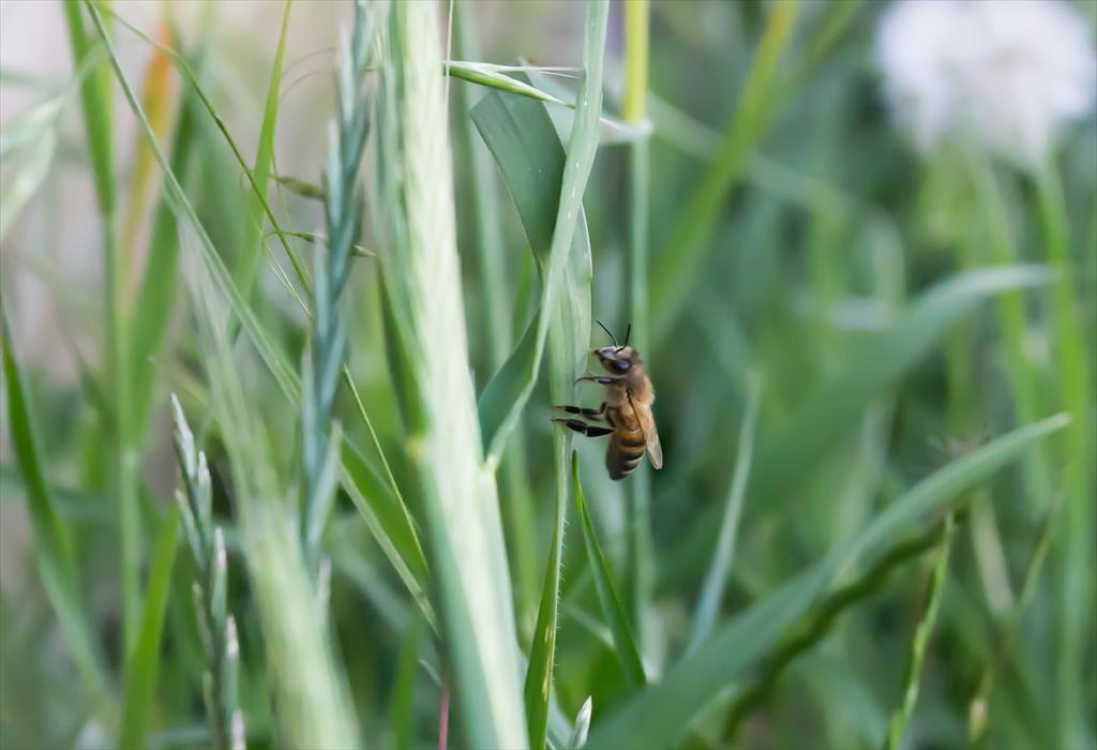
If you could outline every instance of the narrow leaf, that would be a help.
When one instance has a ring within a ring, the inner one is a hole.
[[[137,748],[145,746],[161,659],[161,639],[170,586],[171,576],[177,549],[179,516],[178,509],[173,507],[163,521],[153,554],[139,636],[126,669],[126,687],[119,746],[126,748]]]
[[[646,683],[646,674],[624,610],[615,590],[608,564],[603,554],[590,516],[588,512],[579,477],[577,454],[573,453],[572,463],[573,489],[593,580],[605,619],[613,635],[616,655],[625,678],[633,688],[642,688]]]
[[[865,529],[766,598],[739,615],[668,672],[662,682],[647,689],[596,728],[587,746],[598,748],[657,748],[671,746],[687,732],[693,718],[712,696],[737,680],[743,671],[762,659],[783,633],[827,591],[847,565],[877,550],[943,505],[959,497],[1029,450],[1034,444],[1068,425],[1070,417],[1061,414],[1013,431],[954,462],[922,481],[874,518]]]

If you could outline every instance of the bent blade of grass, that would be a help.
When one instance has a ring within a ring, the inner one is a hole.
[[[7,393],[7,420],[16,460],[22,477],[36,560],[47,597],[57,616],[66,646],[70,651],[86,690],[94,697],[106,687],[106,680],[94,644],[94,639],[80,602],[78,578],[69,530],[47,488],[36,435],[37,425],[24,383],[23,373],[16,357],[6,315],[0,309],[0,322],[4,379]]]
[[[170,586],[171,575],[177,550],[179,514],[178,508],[172,508],[162,522],[160,533],[154,549],[139,636],[126,668],[126,686],[119,746],[126,748],[144,747],[161,660],[161,639]]]
[[[924,612],[916,627],[911,647],[901,704],[891,718],[884,744],[885,750],[898,750],[913,714],[919,690],[922,667],[943,598],[944,587],[954,526],[954,521],[951,514],[946,518],[943,537],[940,543],[928,587]]]
[[[152,149],[153,153],[163,172],[165,187],[165,197],[177,219],[182,219],[181,230],[197,244],[201,258],[214,287],[247,332],[253,344],[281,390],[294,408],[299,408],[301,393],[300,383],[296,373],[283,352],[275,346],[273,337],[266,329],[236,286],[158,143],[147,119],[122,70],[110,38],[104,37],[107,53],[125,97]],[[103,20],[99,11],[90,5],[93,20],[102,29]],[[409,548],[403,547],[400,552],[408,559],[414,557]],[[387,532],[398,539],[405,536],[404,531]],[[382,512],[379,517],[383,520],[395,517]],[[349,471],[351,477],[360,482],[361,476]],[[364,491],[365,498],[370,499],[373,495]],[[403,518],[411,518],[404,508]]]
[[[736,538],[750,470],[757,418],[761,396],[761,375],[756,372],[751,375],[748,391],[745,414],[740,432],[735,467],[726,502],[724,514],[712,563],[704,581],[694,616],[688,652],[693,650],[708,637],[717,619],[734,557]]]
[[[653,344],[658,345],[669,331],[702,267],[706,251],[715,233],[726,197],[741,175],[749,155],[757,146],[777,111],[786,98],[774,95],[782,54],[789,40],[798,10],[797,2],[790,0],[773,5],[739,101],[716,154],[666,244],[656,259],[650,294]]]
[[[590,0],[588,4],[584,48],[585,76],[580,90],[568,147],[554,223],[550,225],[551,241],[542,267],[543,281],[540,307],[532,326],[496,378],[489,384],[481,398],[480,413],[487,465],[492,469],[497,465],[507,438],[517,422],[533,390],[556,307],[566,290],[566,271],[577,229],[583,226],[582,198],[598,146],[598,133],[602,99],[602,75],[605,37],[608,15],[608,3],[603,0]],[[526,225],[527,236],[536,253],[542,242],[547,215],[542,208],[533,220],[538,228],[535,235]],[[503,102],[493,94],[484,100],[497,109]],[[474,118],[480,128],[480,118],[476,115],[483,103],[474,110]],[[539,139],[542,148],[547,148],[551,141]],[[503,163],[503,159],[496,155],[497,162]],[[485,137],[490,149],[494,145]],[[532,173],[524,179],[534,179]]]
[[[873,518],[865,528],[813,566],[798,575],[767,598],[754,605],[720,629],[691,654],[672,667],[660,684],[650,687],[596,728],[587,745],[594,748],[656,748],[672,745],[686,733],[694,716],[714,694],[735,681],[742,672],[765,656],[786,629],[823,595],[848,566],[860,559],[866,559],[945,503],[961,497],[964,492],[984,481],[1051,434],[1066,427],[1070,416],[1061,414],[1015,430],[935,472]]]
[[[870,405],[931,351],[951,324],[967,315],[980,303],[1002,292],[1047,283],[1052,277],[1046,268],[1030,265],[977,269],[944,281],[922,294],[890,329],[870,337],[851,351],[842,370],[827,379],[799,410],[760,447],[752,484],[759,505],[779,507],[793,497],[796,484],[827,457],[843,436],[855,428]],[[710,547],[715,536],[716,521],[710,513],[701,513],[682,545]],[[787,466],[798,466],[797,472],[788,472]]]
[[[260,189],[256,176],[245,160],[239,147],[216,108],[208,97],[197,76],[185,58],[173,49],[156,41],[116,13],[110,10],[110,17],[117,20],[130,31],[154,48],[162,51],[170,57],[177,70],[191,87],[224,139],[253,191],[252,195],[260,205],[293,268],[298,281],[306,292],[311,292],[310,284],[298,259],[292,250],[284,233],[265,196],[266,191]],[[104,37],[113,68],[121,83],[123,76],[116,61],[112,43]],[[92,5],[87,5],[98,28],[103,28],[102,13]],[[148,120],[142,111],[141,119]],[[122,88],[128,88],[128,82]]]
[[[647,681],[644,668],[624,610],[616,593],[609,567],[600,546],[592,520],[589,514],[579,478],[577,454],[572,452],[572,465],[573,487],[585,545],[596,591],[604,616],[613,635],[616,656],[627,683],[634,689],[643,688]]]
[[[448,61],[444,63],[444,71],[449,75],[476,84],[508,93],[531,98],[536,100],[564,106],[567,104],[554,96],[537,88],[526,82],[505,74],[504,71],[523,70],[518,66],[497,66],[482,62]]]

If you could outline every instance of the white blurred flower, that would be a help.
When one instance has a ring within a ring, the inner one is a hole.
[[[909,131],[919,149],[929,151],[945,140],[966,140],[1029,168],[1039,167],[1054,139],[1065,126],[1091,112],[1097,93],[1097,57],[1087,23],[1069,4],[1057,0],[900,0],[886,13],[876,39],[876,59],[883,72],[888,100],[897,118]]]

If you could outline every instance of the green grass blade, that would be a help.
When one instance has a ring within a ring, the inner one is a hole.
[[[179,513],[175,507],[164,518],[153,554],[139,637],[126,668],[126,687],[119,746],[126,748],[144,747],[151,717],[152,707],[161,659],[161,639],[170,586],[170,581],[177,549]]]
[[[551,225],[551,241],[542,270],[543,279],[541,300],[533,334],[527,332],[515,353],[499,373],[504,380],[493,379],[482,395],[480,409],[482,430],[489,468],[497,465],[509,434],[517,423],[533,389],[553,317],[566,287],[566,271],[576,232],[583,227],[582,198],[597,149],[602,98],[602,73],[608,5],[604,0],[589,0],[584,49],[585,76],[579,93],[554,221]],[[548,215],[543,207],[535,219],[538,229],[534,232],[526,225],[527,236],[538,255]],[[491,149],[492,141],[485,137],[485,141]],[[496,153],[497,163],[504,160]]]
[[[735,467],[727,498],[716,547],[712,562],[704,581],[694,615],[689,645],[687,651],[691,651],[707,638],[716,622],[734,557],[736,539],[751,465],[756,424],[761,397],[761,376],[755,372],[750,382],[743,421],[740,432]]]
[[[3,371],[7,394],[7,422],[17,463],[22,477],[38,569],[48,598],[57,616],[66,645],[70,651],[85,687],[94,696],[105,688],[105,678],[95,648],[93,638],[80,603],[78,579],[69,531],[48,491],[36,437],[36,423],[25,387],[23,374],[17,361],[6,315],[0,312],[0,325],[2,329]]]
[[[595,587],[603,612],[604,617],[613,635],[616,655],[625,679],[632,688],[642,688],[646,683],[646,674],[624,610],[614,588],[612,576],[598,540],[581,487],[578,468],[577,454],[573,453],[572,468],[575,498],[585,545]],[[620,747],[630,746],[623,743]]]
[[[718,690],[736,681],[742,672],[765,656],[785,630],[815,603],[849,564],[872,553],[936,509],[958,497],[1022,455],[1046,437],[1070,423],[1067,415],[1059,415],[1012,431],[943,468],[914,487],[877,516],[864,529],[819,562],[721,628],[698,649],[675,665],[658,685],[649,688],[595,729],[587,746],[595,748],[657,748],[672,745],[686,733],[694,716]]]
[[[901,705],[892,716],[884,745],[887,750],[898,750],[913,714],[917,699],[922,668],[941,604],[954,526],[952,515],[946,518],[943,538],[938,549],[928,588],[924,613],[916,626],[910,654]]]
[[[259,268],[264,248],[262,238],[263,203],[260,198],[265,199],[270,180],[274,153],[274,138],[280,101],[279,96],[292,0],[285,1],[278,41],[271,70],[254,165],[252,171],[254,193],[249,198],[250,219],[234,273],[234,278],[245,299],[249,299]]]
[[[894,386],[906,372],[928,355],[951,325],[970,313],[978,304],[995,295],[1011,290],[1045,283],[1051,279],[1046,269],[1035,265],[974,270],[943,282],[926,292],[886,331],[873,335],[848,354],[843,368],[823,382],[816,391],[776,433],[761,444],[754,473],[752,496],[759,506],[781,505],[793,498],[796,485],[826,458],[844,435],[850,434],[872,402]],[[710,548],[716,535],[717,522],[712,514],[702,512],[682,546]],[[788,471],[787,466],[797,466],[797,472]]]
[[[790,0],[772,6],[739,102],[715,155],[666,244],[656,259],[650,291],[653,342],[658,345],[668,332],[699,273],[729,192],[741,175],[751,152],[757,147],[783,98],[774,94],[782,55],[788,43],[798,10],[798,3]]]
[[[173,49],[157,42],[117,14],[111,13],[111,18],[117,19],[126,28],[151,46],[167,54],[173,62],[177,70],[191,87],[202,106],[207,112],[232,152],[233,156],[253,191],[252,195],[258,202],[279,240],[301,286],[307,292],[311,291],[308,280],[297,257],[290,247],[288,240],[266,198],[265,191],[260,191],[257,179],[224,121],[203,88],[197,76],[185,58]],[[124,91],[129,86],[116,63],[112,42],[107,44],[112,65]],[[102,14],[96,9],[88,5],[94,21],[101,27],[103,22]],[[143,113],[138,120],[148,120]],[[159,149],[156,145],[153,150],[155,155]],[[155,139],[154,135],[148,137]]]
[[[169,200],[161,199],[155,212],[149,243],[149,253],[143,277],[137,293],[131,330],[131,363],[133,367],[132,383],[134,387],[133,434],[139,438],[144,432],[153,392],[156,371],[150,361],[158,357],[166,334],[177,291],[179,246],[176,217]],[[170,161],[172,173],[182,182],[186,182],[192,160],[191,153],[196,134],[194,102],[185,96],[173,138]]]
[[[177,219],[181,219],[182,228],[197,246],[211,280],[221,298],[230,308],[237,319],[241,321],[253,344],[283,393],[294,408],[299,408],[301,396],[300,381],[285,355],[274,343],[274,338],[266,329],[237,288],[159,145],[151,128],[119,64],[113,45],[108,38],[106,45],[108,55],[126,99],[150,143],[154,155],[164,174],[165,194]],[[101,28],[102,16],[92,7],[92,18]],[[359,481],[362,477],[351,472],[351,477]],[[365,498],[370,499],[374,496],[365,493]],[[381,518],[387,518],[388,514],[381,513]]]
[[[531,98],[540,101],[566,106],[565,102],[548,93],[537,88],[529,83],[507,75],[497,66],[486,63],[461,61],[446,61],[444,65],[445,72],[450,76],[483,86],[507,93]]]
[[[555,659],[561,565],[563,546],[565,518],[559,506],[560,501],[558,497],[549,555],[526,676],[524,692],[530,747],[534,750],[541,750],[545,747],[552,682]],[[566,488],[562,502],[567,500]]]
[[[80,92],[94,180],[101,214],[106,217],[113,217],[116,189],[113,168],[112,121],[110,98],[109,69],[99,63],[81,82]],[[81,12],[79,0],[63,0],[62,5],[65,14],[74,61],[77,67],[82,67],[93,50],[93,41],[88,35]]]

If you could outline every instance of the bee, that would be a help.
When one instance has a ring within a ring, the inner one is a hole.
[[[561,405],[556,407],[569,414],[579,415],[585,418],[554,418],[553,420],[578,433],[591,437],[611,435],[606,453],[606,465],[612,480],[621,480],[635,470],[646,452],[653,467],[661,470],[663,463],[662,450],[651,406],[655,399],[654,389],[637,351],[628,345],[631,327],[627,329],[624,344],[618,345],[616,338],[602,323],[595,321],[611,338],[614,345],[591,349],[591,354],[595,355],[608,375],[584,375],[575,382],[590,381],[606,386],[605,398],[599,408],[587,408],[570,405]]]

